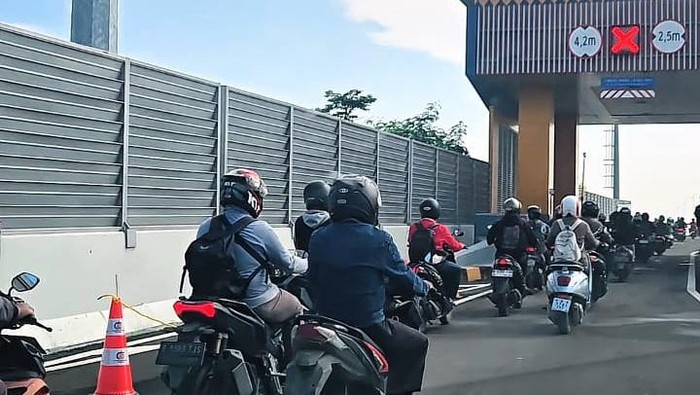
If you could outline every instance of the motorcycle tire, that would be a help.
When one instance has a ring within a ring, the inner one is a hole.
[[[625,266],[618,274],[618,280],[621,282],[626,282],[628,278],[631,273],[631,266]]]
[[[450,315],[449,313],[441,316],[440,315],[439,321],[441,325],[449,325],[450,321]]]
[[[572,325],[571,314],[562,314],[562,318],[557,322],[557,327],[560,335],[567,335],[571,333],[572,329]]]
[[[498,309],[498,315],[501,317],[507,317],[509,313],[508,310],[508,298],[507,294],[500,294],[495,296],[496,301],[496,305]]]

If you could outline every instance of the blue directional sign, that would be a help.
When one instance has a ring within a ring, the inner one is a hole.
[[[654,78],[601,78],[601,89],[652,89],[654,86]]]

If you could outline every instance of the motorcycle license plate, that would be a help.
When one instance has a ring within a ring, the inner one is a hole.
[[[642,244],[647,244],[650,242],[647,240],[640,240],[639,243]]]
[[[556,311],[558,311],[568,313],[570,309],[571,305],[571,299],[554,297],[551,308],[551,310]]]
[[[200,366],[203,360],[205,352],[205,344],[200,342],[162,342],[156,360],[156,365],[181,366]]]
[[[492,272],[492,277],[501,277],[512,278],[513,276],[513,271],[511,270],[494,269]]]
[[[527,263],[529,267],[531,267],[535,266],[536,262],[534,259],[528,259]]]

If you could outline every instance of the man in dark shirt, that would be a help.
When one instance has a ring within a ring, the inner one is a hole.
[[[330,217],[328,213],[328,196],[330,189],[330,185],[323,181],[313,181],[306,186],[304,190],[304,199],[307,211],[296,219],[294,226],[293,237],[296,250],[307,252],[311,235],[315,230],[329,222]]]

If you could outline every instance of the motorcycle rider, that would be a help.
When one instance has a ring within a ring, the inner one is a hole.
[[[613,239],[603,224],[598,218],[600,213],[599,211],[599,207],[594,201],[587,201],[583,203],[581,210],[581,219],[589,225],[594,236],[601,242],[611,245],[613,244]]]
[[[303,195],[307,211],[296,219],[294,226],[293,239],[296,249],[301,251],[308,252],[308,246],[311,235],[318,228],[328,223],[330,216],[328,213],[328,196],[330,189],[330,185],[323,181],[318,180],[307,184],[304,190]]]
[[[0,330],[10,327],[14,323],[30,316],[34,315],[34,308],[26,302],[16,303],[7,296],[0,293]],[[0,380],[0,395],[7,395],[7,386]]]
[[[523,268],[526,267],[526,251],[528,247],[538,247],[537,238],[532,230],[520,216],[522,205],[520,201],[515,198],[509,198],[504,202],[503,207],[505,212],[504,216],[489,229],[487,236],[487,241],[488,245],[495,245],[496,249],[496,254],[495,258],[505,255],[512,257],[515,265],[515,274],[513,278],[516,286],[523,296],[533,294],[532,290],[526,288],[524,278]]]
[[[689,229],[691,234],[695,237],[697,236],[697,224],[695,219],[691,219],[691,223],[689,225]]]
[[[388,385],[388,394],[410,394],[421,390],[429,339],[421,333],[401,323],[386,318],[384,312],[387,289],[385,278],[403,285],[417,295],[426,295],[429,289],[429,283],[423,281],[407,267],[391,235],[377,227],[381,198],[379,190],[375,182],[365,176],[345,175],[335,180],[331,187],[329,198],[330,223],[314,232],[309,245],[309,268],[308,277],[314,299],[314,306],[318,313],[359,328],[377,343],[384,352],[390,366]]]
[[[641,222],[639,225],[639,233],[648,236],[654,231],[654,225],[650,220],[650,215],[647,213],[643,213],[641,217]]]
[[[662,214],[658,219],[654,226],[654,231],[659,235],[663,236],[667,236],[671,235],[672,231],[671,228],[666,221],[666,219]]]
[[[545,244],[550,228],[548,224],[542,220],[542,212],[540,207],[536,205],[532,205],[527,208],[528,220],[528,224],[533,231],[538,241],[538,253],[544,258],[544,262],[542,262],[545,266],[549,264],[550,258]]]
[[[236,274],[248,282],[240,299],[247,304],[264,320],[273,324],[286,322],[302,312],[302,304],[294,295],[277,287],[269,278],[268,268],[273,267],[285,272],[304,273],[307,269],[307,261],[292,254],[286,249],[271,226],[266,221],[256,220],[243,228],[228,245],[227,254],[235,264],[233,268]],[[221,204],[224,209],[221,215],[205,220],[201,225],[197,234],[198,239],[216,230],[214,226],[235,227],[236,222],[250,218],[257,219],[263,210],[263,201],[267,193],[267,187],[256,171],[245,169],[237,169],[228,172],[222,177],[221,190]],[[239,299],[237,295],[228,293],[233,284],[223,287],[224,295],[208,295],[215,286],[206,287],[208,281],[203,281],[203,291],[193,286],[193,297],[202,296],[211,296]],[[194,273],[190,269],[190,279],[203,276],[213,284],[220,284],[221,273],[207,268],[205,261],[199,273]],[[232,277],[225,272],[226,277]]]
[[[428,253],[435,253],[439,255],[445,254],[446,250],[456,252],[467,248],[466,246],[457,240],[446,226],[437,222],[440,216],[440,206],[438,200],[429,198],[422,201],[419,206],[419,210],[421,215],[421,220],[411,225],[408,232],[409,258],[411,262],[421,262]],[[456,299],[462,275],[464,269],[455,263],[447,260],[443,260],[435,266],[443,280],[445,296],[451,299]],[[428,230],[432,236],[432,245],[425,245],[422,239],[418,243],[415,237],[417,232]]]
[[[678,221],[676,222],[675,226],[678,230],[678,228],[682,228],[684,231],[687,227],[687,225],[685,221],[684,217],[680,217]]]
[[[631,248],[634,253],[635,238],[637,237],[637,231],[632,221],[632,215],[630,209],[624,206],[615,217],[615,220],[613,225],[614,231],[612,235],[617,244]]]

